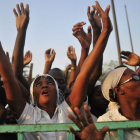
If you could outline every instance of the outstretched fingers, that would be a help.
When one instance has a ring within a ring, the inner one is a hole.
[[[88,123],[91,123],[89,124],[93,123],[93,120],[90,112],[87,105],[84,105],[85,113],[86,111],[86,116]]]
[[[76,131],[70,126],[69,128],[71,132],[79,137],[81,136],[80,133]]]
[[[74,107],[74,110],[81,121],[83,123],[84,127],[88,126],[88,124],[86,120],[80,110],[76,107],[75,109]]]
[[[78,26],[82,26],[86,24],[86,22],[80,22],[76,24],[72,27]]]
[[[13,11],[16,18],[18,17],[18,15],[14,7]]]
[[[103,12],[103,10],[98,2],[99,1],[95,1],[97,9],[98,9],[99,13]]]
[[[88,34],[91,35],[91,26],[88,26]]]
[[[72,30],[73,32],[77,30],[82,30],[84,28],[81,26],[75,26]]]
[[[81,30],[79,29],[73,32],[74,37],[75,36],[79,33],[80,33]]]
[[[106,126],[102,128],[100,132],[99,130],[99,132],[102,137],[103,138],[104,138],[106,133],[109,129],[109,128],[110,127]]]
[[[80,130],[81,132],[84,128],[83,125],[75,118],[69,113],[67,115],[69,119],[71,119],[74,124],[76,124],[76,125]]]
[[[51,48],[47,50],[46,49],[45,54],[50,54],[51,50]]]
[[[16,4],[17,10],[19,15],[21,15],[21,11],[19,7],[19,4]]]
[[[131,52],[127,51],[121,51],[122,52],[119,54],[123,55],[128,56],[132,53]]]
[[[24,7],[23,3],[20,3],[22,14],[24,14]]]
[[[109,13],[110,9],[110,5],[107,5],[107,7],[105,11],[107,14]]]
[[[26,9],[29,15],[29,6],[30,5],[26,4]]]
[[[124,56],[121,56],[121,58],[128,60],[128,57]]]

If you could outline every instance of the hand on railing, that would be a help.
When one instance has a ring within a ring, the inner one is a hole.
[[[84,106],[84,107],[86,114],[87,118],[87,122],[86,120],[83,115],[82,115],[80,111],[76,106],[75,110],[74,108],[75,112],[80,119],[82,123],[82,124],[75,118],[70,114],[68,112],[67,116],[74,122],[72,123],[75,123],[80,130],[80,132],[75,131],[72,127],[69,127],[69,128],[73,134],[77,135],[81,140],[103,140],[105,136],[105,135],[109,128],[106,126],[101,129],[101,131],[98,131],[95,125],[94,124],[94,123],[89,110],[87,105]]]

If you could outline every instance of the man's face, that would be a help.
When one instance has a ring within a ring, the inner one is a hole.
[[[50,70],[48,74],[52,76],[56,81],[58,85],[59,89],[61,89],[63,92],[64,93],[66,86],[65,76],[63,72],[59,70]]]
[[[98,109],[104,110],[102,109],[107,109],[109,103],[110,102],[106,100],[103,95],[101,90],[101,86],[96,86],[93,91],[92,96],[91,103],[91,107]]]

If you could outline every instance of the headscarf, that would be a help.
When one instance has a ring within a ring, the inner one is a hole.
[[[104,97],[110,102],[108,106],[109,108],[109,110],[111,110],[117,107],[119,107],[118,103],[117,102],[113,102],[111,101],[110,100],[109,93],[109,89],[112,89],[113,91],[113,95],[115,98],[115,93],[114,89],[118,84],[124,72],[127,68],[125,67],[121,67],[119,68],[110,70],[107,74],[105,74],[101,81],[101,89]]]
[[[101,82],[99,81],[97,81],[94,87],[95,88],[97,86],[101,86]]]
[[[46,78],[49,77],[54,81],[56,89],[57,95],[57,100],[56,104],[58,105],[62,103],[64,100],[65,99],[64,96],[63,92],[58,88],[58,85],[54,78],[50,75],[46,74],[42,75],[37,76],[31,84],[30,89],[30,99],[31,105],[33,105],[34,107],[35,103],[33,97],[33,90],[34,84],[37,78],[42,77]]]

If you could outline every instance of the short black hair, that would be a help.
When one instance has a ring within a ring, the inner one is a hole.
[[[54,69],[50,69],[47,74],[49,74],[51,70],[56,70],[62,72],[64,77],[65,77],[65,75],[63,71],[61,69],[57,68],[52,68]]]

